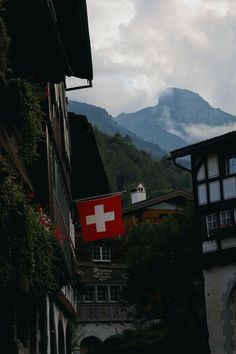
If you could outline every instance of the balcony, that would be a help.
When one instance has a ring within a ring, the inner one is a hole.
[[[217,228],[210,230],[210,239],[220,239],[222,238],[236,236],[236,223],[232,223],[232,224],[223,225],[219,225]]]
[[[92,303],[94,304],[79,304],[78,307],[78,315],[81,322],[123,322],[132,321],[132,315],[129,309],[125,307],[120,304],[96,304]]]

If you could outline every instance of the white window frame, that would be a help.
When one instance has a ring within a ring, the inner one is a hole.
[[[210,236],[210,231],[216,229],[218,225],[217,224],[217,214],[215,213],[207,215],[206,216],[206,223],[208,236]],[[209,227],[212,225],[214,227]],[[211,221],[210,219],[211,217]]]
[[[87,292],[89,288],[90,289],[92,290],[90,294],[89,295],[89,291],[87,295],[86,292],[83,296],[83,302],[87,303],[91,303],[96,301],[96,297],[95,286],[93,285],[88,285],[86,286],[86,290]],[[92,294],[92,297],[89,296]]]
[[[111,247],[102,245],[104,246],[93,246],[92,249],[92,261],[95,262],[111,262]]]
[[[88,294],[83,294],[83,295],[79,301],[80,303],[82,299],[83,303],[119,303],[121,300],[121,294],[123,287],[122,285],[113,284],[108,285],[104,284],[97,284],[95,285],[88,285],[86,286],[86,290],[87,292],[89,288],[89,290]],[[101,293],[99,293],[102,289],[100,288],[103,288],[104,293],[104,297],[99,299],[99,296],[101,296]],[[115,290],[117,292],[116,297],[115,295],[111,293]]]
[[[96,301],[99,303],[105,303],[109,302],[109,293],[108,289],[109,290],[107,285],[97,285],[96,288]],[[104,291],[105,296],[104,299],[99,299],[100,293],[99,295],[99,291],[101,291],[101,288],[104,288],[105,292]]]
[[[222,226],[231,224],[232,223],[231,214],[231,210],[224,210],[226,211],[221,211],[220,214],[220,223]]]
[[[230,156],[226,158],[226,175],[229,175],[236,174],[236,156],[234,155],[235,156]],[[233,169],[233,171],[231,171],[231,166]],[[233,163],[230,163],[231,162]]]
[[[121,286],[117,285],[110,285],[109,288],[109,301],[113,303],[115,303],[120,302],[121,298]],[[112,293],[112,287],[113,289],[116,288],[117,290],[117,299],[113,299],[115,298],[112,299],[113,296]]]

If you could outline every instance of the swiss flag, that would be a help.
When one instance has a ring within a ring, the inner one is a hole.
[[[83,200],[77,202],[77,209],[79,214],[81,227],[82,231],[83,240],[86,242],[107,238],[115,236],[120,236],[124,234],[122,218],[121,195],[119,194],[98,198],[95,199]]]

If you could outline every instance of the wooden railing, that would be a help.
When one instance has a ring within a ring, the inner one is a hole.
[[[115,322],[132,321],[132,314],[130,310],[120,304],[87,304],[81,303],[79,304],[78,305],[78,317],[80,321],[85,322]]]

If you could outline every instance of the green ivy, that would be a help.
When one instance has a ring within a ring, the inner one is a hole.
[[[9,39],[7,35],[4,22],[2,18],[0,16],[0,77],[2,77],[3,78],[7,69],[7,55],[9,44]],[[0,0],[0,11],[3,3],[3,2],[4,1]]]
[[[43,93],[43,88],[41,84],[33,85],[25,80],[17,78],[8,80],[8,87],[5,94],[7,103],[4,108],[5,108],[1,115],[3,119],[1,119],[9,134],[15,134],[20,148],[20,154],[26,164],[31,164],[37,157],[37,147],[39,142],[43,139],[44,133],[43,125],[44,123],[44,113],[42,109]]]
[[[60,289],[70,281],[70,276],[66,273],[64,259],[60,245],[55,237],[53,224],[48,228],[41,224],[39,220],[39,212],[27,196],[21,181],[10,162],[6,157],[0,161],[0,173],[1,177],[0,190],[0,232],[1,236],[0,241],[0,287],[9,285],[17,280],[20,274],[24,274],[28,280],[31,292],[36,296],[40,296],[58,291]]]

